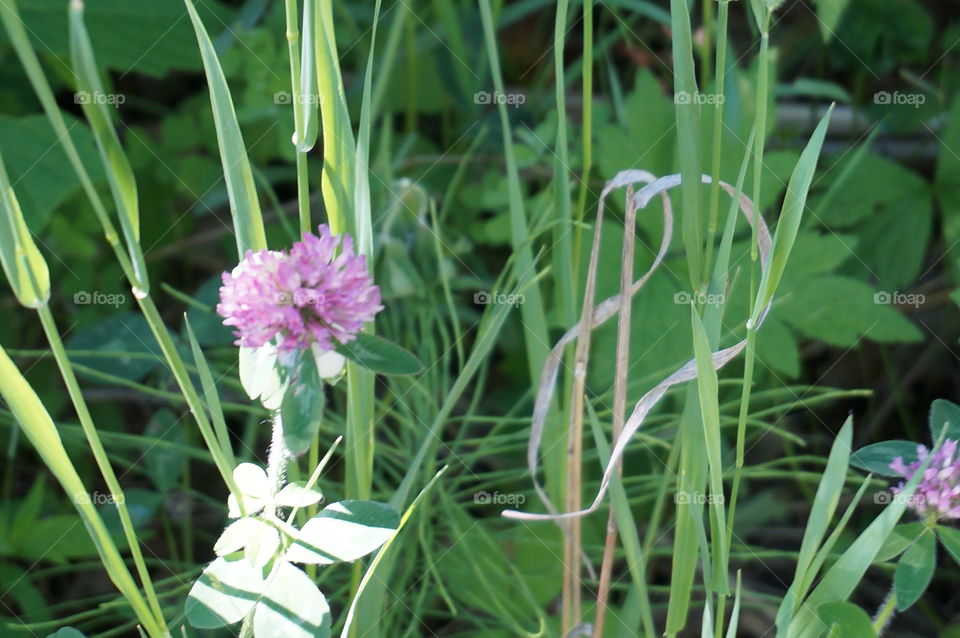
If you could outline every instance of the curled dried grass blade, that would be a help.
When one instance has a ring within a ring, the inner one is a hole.
[[[581,321],[571,328],[556,344],[545,362],[535,403],[527,455],[528,467],[534,483],[534,488],[547,510],[545,514],[506,510],[502,514],[507,518],[532,521],[549,520],[557,521],[585,516],[597,510],[605,495],[617,465],[633,435],[638,431],[646,417],[668,390],[674,386],[697,378],[697,369],[695,360],[689,361],[644,395],[636,405],[622,432],[615,442],[596,497],[588,508],[557,514],[536,477],[539,463],[539,453],[547,411],[552,399],[565,346],[577,338],[584,325]],[[656,178],[646,171],[633,170],[621,172],[606,184],[600,196],[598,207],[598,220],[602,215],[605,198],[612,190],[634,183],[647,183],[635,196],[636,210],[645,209],[657,194],[663,199],[664,231],[660,249],[654,261],[646,273],[631,286],[629,293],[631,297],[639,291],[662,263],[672,238],[673,222],[672,206],[667,192],[681,184],[681,176],[677,174]],[[758,239],[762,270],[769,266],[772,241],[768,228],[762,218],[755,210],[752,199],[740,193],[739,208],[750,225],[758,224]],[[620,306],[620,294],[599,303],[593,310],[589,330],[593,330],[618,313]],[[718,370],[741,353],[747,344],[744,340],[732,346],[712,353],[711,357],[714,368]],[[733,198],[737,189],[720,180],[719,185]],[[757,318],[757,328],[762,324],[770,308],[769,302]],[[708,184],[713,181],[712,177],[702,174],[701,181]]]

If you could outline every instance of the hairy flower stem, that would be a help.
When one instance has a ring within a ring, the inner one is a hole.
[[[268,452],[267,477],[272,494],[276,495],[283,485],[287,463],[290,457],[289,451],[285,443],[280,410],[276,410],[273,415],[271,440]],[[271,507],[269,514],[276,515],[275,507]]]
[[[891,621],[896,609],[897,597],[893,588],[891,588],[883,604],[873,619],[873,628],[878,638],[880,638]]]

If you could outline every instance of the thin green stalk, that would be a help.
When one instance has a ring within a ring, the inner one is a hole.
[[[736,462],[731,490],[727,537],[728,545],[733,534],[735,513],[744,463],[744,456],[746,423],[749,409],[754,370],[757,312],[754,312],[747,326],[747,333],[742,391],[738,419],[736,450]],[[755,205],[755,213],[758,217],[762,212],[759,207],[767,113],[768,91],[769,33],[770,12],[767,10],[761,30],[761,46],[758,61],[758,73],[754,149],[753,201]],[[751,257],[751,297],[756,298],[758,291],[757,273],[759,254],[759,223],[753,223],[752,228]]]
[[[722,133],[724,118],[724,100],[714,99],[711,176],[714,178],[710,186],[709,216],[704,278],[709,279],[709,269],[712,265],[714,245],[718,224],[720,193],[720,186],[719,182],[721,166]],[[714,89],[716,96],[725,95],[725,85],[728,17],[730,0],[720,0],[716,34],[716,61]],[[707,4],[712,4],[713,0],[706,0]],[[722,614],[718,613],[718,619],[722,619]]]
[[[220,473],[231,493],[238,495],[238,503],[243,507],[243,500],[239,498],[239,490],[232,476],[233,469],[225,458],[216,435],[207,417],[204,405],[194,387],[193,382],[178,350],[151,297],[143,296],[136,299],[162,351],[194,417],[203,438]]]
[[[582,163],[578,200],[577,204],[575,238],[573,250],[573,265],[574,287],[578,288],[579,268],[579,258],[581,247],[584,217],[586,210],[586,200],[589,189],[589,180],[592,167],[592,128],[593,58],[593,0],[583,0],[582,14],[583,32],[582,77],[582,116],[581,129]]]
[[[163,631],[167,631],[162,609],[156,594],[149,571],[146,566],[138,538],[125,502],[124,494],[98,433],[60,337],[54,318],[47,305],[42,305],[37,310],[42,326],[89,445],[119,514],[120,522],[147,599],[157,622]]]

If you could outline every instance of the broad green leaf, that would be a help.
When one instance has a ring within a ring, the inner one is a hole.
[[[956,211],[960,210],[960,157],[955,149],[960,148],[960,93],[953,98],[949,112],[945,130],[937,137],[940,147],[936,165],[935,187],[941,210],[946,212],[941,218],[944,243],[948,248],[949,262],[955,279],[960,272],[960,214]]]
[[[78,630],[71,627],[60,628],[56,633],[49,634],[47,638],[86,638],[85,634],[84,634]]]
[[[300,455],[308,450],[321,425],[325,400],[324,390],[326,386],[319,376],[315,359],[309,350],[299,356],[287,382],[280,408],[280,417],[282,425],[284,441],[291,454]]]
[[[16,118],[0,116],[0,148],[11,183],[16,185],[16,192],[28,227],[35,233],[41,232],[46,226],[52,212],[75,194],[82,185],[63,150],[58,147],[58,136],[44,115],[30,115]],[[63,118],[83,164],[88,167],[91,179],[99,183],[105,179],[92,136],[85,123],[71,115],[65,114]]]
[[[192,296],[193,303],[188,304],[186,318],[195,334],[198,344],[205,346],[218,346],[234,344],[236,340],[231,328],[223,324],[223,318],[215,313],[215,308],[219,301],[219,289],[222,284],[221,275],[214,275],[203,282],[196,290]]]
[[[878,291],[858,280],[836,275],[814,275],[790,285],[790,293],[776,300],[771,316],[786,322],[805,336],[823,341],[836,346],[852,346],[863,338],[879,342],[911,342],[923,340],[923,334],[891,304],[895,301],[920,299],[906,296],[894,299],[891,291]]]
[[[290,548],[285,557],[288,561],[319,564],[329,564],[337,561],[352,562],[376,550],[394,534],[399,523],[399,516],[393,508],[386,504],[370,501],[342,501],[328,506],[304,525],[294,544]]]
[[[936,399],[931,405],[929,421],[929,427],[931,434],[931,440],[935,442],[939,440],[945,426],[946,426],[946,439],[960,440],[960,406],[950,401],[943,399]]]
[[[368,369],[382,374],[405,375],[416,374],[423,369],[422,363],[411,353],[405,349],[383,338],[368,334],[360,333],[355,340],[348,343],[338,345],[336,351],[352,361]]]
[[[763,308],[770,302],[778,286],[797,235],[805,207],[808,193],[832,112],[832,105],[818,125],[804,149],[789,181],[780,217],[774,234],[772,252],[769,265],[762,275],[757,298],[752,317],[758,317]]]
[[[251,611],[264,589],[265,584],[261,571],[253,567],[240,554],[229,557],[218,558],[206,567],[189,592],[185,605],[186,617],[191,626],[198,628],[214,628],[223,627],[240,621]]]
[[[934,533],[929,530],[924,533],[905,551],[898,564],[894,576],[894,588],[897,598],[897,609],[903,611],[912,606],[926,590],[931,581],[936,564],[936,542]]]
[[[817,611],[820,620],[828,627],[832,627],[832,632],[828,635],[832,638],[872,638],[876,636],[872,626],[871,619],[863,609],[851,603],[842,601],[837,601],[821,605]]]
[[[147,322],[141,314],[130,312],[109,312],[101,316],[95,324],[77,331],[67,342],[67,349],[73,351],[97,351],[100,356],[71,356],[73,361],[96,371],[121,377],[133,381],[142,380],[164,360]],[[99,304],[111,302],[118,305],[109,307],[113,311],[119,306],[128,302],[127,296],[119,293],[104,294],[93,291],[85,291],[74,295],[75,304]]]
[[[241,260],[249,250],[255,251],[267,248],[261,211],[252,171],[228,86],[215,49],[191,0],[184,0],[195,30],[207,79],[218,143],[231,210],[239,255]]]
[[[38,250],[27,227],[14,190],[7,175],[2,153],[0,151],[0,263],[11,287],[19,302],[28,308],[37,308],[46,304],[49,298],[50,290],[49,271],[45,260]]]
[[[144,434],[150,439],[149,447],[144,451],[144,461],[150,478],[161,492],[168,492],[181,481],[186,464],[186,458],[175,446],[185,443],[182,423],[173,412],[168,409],[161,409],[152,415]],[[168,442],[170,446],[156,446],[157,441]]]
[[[901,440],[890,440],[866,446],[856,451],[850,458],[850,464],[865,471],[882,476],[893,477],[901,476],[891,470],[890,465],[896,457],[902,457],[907,465],[917,460],[917,444],[909,441]]]
[[[253,623],[254,635],[258,638],[327,638],[331,631],[331,621],[329,605],[323,595],[311,579],[301,570],[287,562],[280,562],[268,577],[262,598],[257,604],[254,612]]]
[[[195,41],[182,7],[175,2],[131,3],[127,0],[96,0],[87,2],[87,23],[100,65],[125,75],[134,72],[161,78],[174,69],[197,70],[201,68]],[[64,35],[68,29],[67,3],[60,0],[19,0],[20,13],[25,27],[31,37],[45,53],[62,58],[68,57],[69,47]],[[231,21],[230,13],[219,0],[205,0],[198,9],[204,18],[224,24]],[[0,43],[7,44],[7,38],[0,32]]]
[[[895,527],[875,558],[875,562],[882,562],[890,560],[897,557],[911,545],[920,535],[926,529],[926,525],[921,522],[915,522],[901,524]]]
[[[93,132],[118,213],[121,227],[133,266],[138,288],[145,293],[149,292],[149,279],[140,243],[139,208],[137,185],[132,169],[112,123],[107,98],[119,96],[108,94],[105,90],[98,72],[91,43],[83,20],[84,6],[83,2],[70,2],[70,43],[72,68],[76,79],[77,98]]]
[[[939,526],[935,529],[941,542],[957,563],[960,564],[960,531],[950,527],[944,526]]]

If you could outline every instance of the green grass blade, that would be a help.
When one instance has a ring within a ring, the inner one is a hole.
[[[418,494],[404,512],[396,531],[378,552],[367,569],[356,592],[347,615],[340,638],[348,638],[354,626],[354,619],[358,605],[377,571],[384,559],[422,500],[448,468],[444,465],[433,477]]]
[[[719,595],[726,595],[728,591],[727,577],[728,567],[728,549],[726,541],[726,522],[721,451],[720,420],[718,396],[718,375],[713,363],[712,352],[704,326],[695,306],[691,305],[691,316],[695,357],[697,368],[697,383],[701,416],[707,455],[711,498],[710,506],[711,514],[711,533],[714,582],[713,589]]]
[[[826,628],[823,623],[816,615],[816,609],[828,602],[847,600],[861,580],[889,535],[902,516],[930,461],[929,456],[899,494],[899,498],[889,505],[847,549],[825,574],[823,578],[799,609],[786,631],[788,638],[815,638],[821,635]]]
[[[50,295],[50,286],[48,266],[35,244],[29,230],[26,225],[18,200],[7,175],[2,153],[0,151],[0,262],[18,301],[26,307],[37,308],[47,303]]]
[[[218,144],[236,237],[239,256],[243,257],[248,250],[256,251],[267,247],[261,210],[251,167],[228,86],[215,49],[194,5],[192,0],[184,0],[195,31],[207,79]]]
[[[852,417],[848,417],[833,445],[820,483],[818,487],[811,512],[806,525],[794,576],[794,583],[803,583],[806,579],[806,570],[810,566],[816,552],[821,545],[834,514],[843,491],[849,465],[853,431]],[[806,592],[798,592],[802,596]]]
[[[108,104],[101,97],[106,95],[97,68],[92,47],[83,19],[84,5],[81,0],[74,0],[70,5],[70,18],[69,23],[71,60],[76,82],[76,87],[81,107],[93,133],[105,170],[135,274],[142,292],[149,293],[149,279],[140,243],[138,191],[134,174],[112,122]]]
[[[757,318],[772,298],[778,286],[794,243],[804,211],[809,190],[829,123],[832,110],[832,105],[819,123],[803,151],[795,167],[788,184],[780,217],[774,234],[772,252],[769,265],[762,275],[752,317]]]
[[[144,284],[138,281],[129,257],[122,246],[101,199],[79,154],[71,136],[50,85],[46,78],[18,11],[16,0],[4,0],[0,5],[0,20],[50,123],[91,204],[104,233],[105,238],[113,251],[123,271],[134,287],[139,288]]]
[[[319,101],[317,93],[316,52],[316,0],[304,0],[302,20],[300,62],[296,70],[299,77],[299,87],[295,107],[297,132],[296,145],[299,152],[305,153],[311,150],[316,143],[319,132]],[[295,0],[292,3],[295,9],[296,4]],[[296,76],[293,82],[298,82]]]
[[[699,134],[699,107],[696,97],[698,92],[693,55],[692,32],[687,0],[671,0],[672,41],[674,64],[674,81],[675,109],[682,181],[681,188],[681,232],[687,259],[690,281],[693,291],[699,290],[702,270],[703,233],[701,216]]]
[[[567,29],[569,0],[558,0],[554,26],[554,52],[555,94],[557,121],[557,133],[553,156],[553,200],[555,225],[554,232],[554,246],[552,258],[553,274],[556,285],[559,318],[562,325],[569,326],[576,322],[575,296],[577,292],[573,264],[572,218],[571,214],[567,124],[566,91],[564,76],[564,46]]]
[[[27,437],[47,467],[71,498],[95,545],[104,567],[117,588],[132,607],[138,618],[153,638],[161,638],[164,633],[153,617],[148,606],[126,566],[111,536],[91,499],[87,490],[68,456],[55,426],[36,393],[9,358],[4,349],[0,346],[0,393]]]
[[[195,364],[204,395],[205,405],[211,417],[216,438],[219,440],[221,452],[229,467],[235,467],[237,463],[234,455],[221,404],[216,384],[207,361],[197,340],[188,318],[185,313],[184,320]]]
[[[331,0],[318,0],[315,26],[317,87],[321,107],[320,112],[323,140],[324,162],[321,180],[321,189],[329,223],[333,234],[347,232],[359,239],[353,211],[354,181],[354,136],[345,98],[335,35]]]

